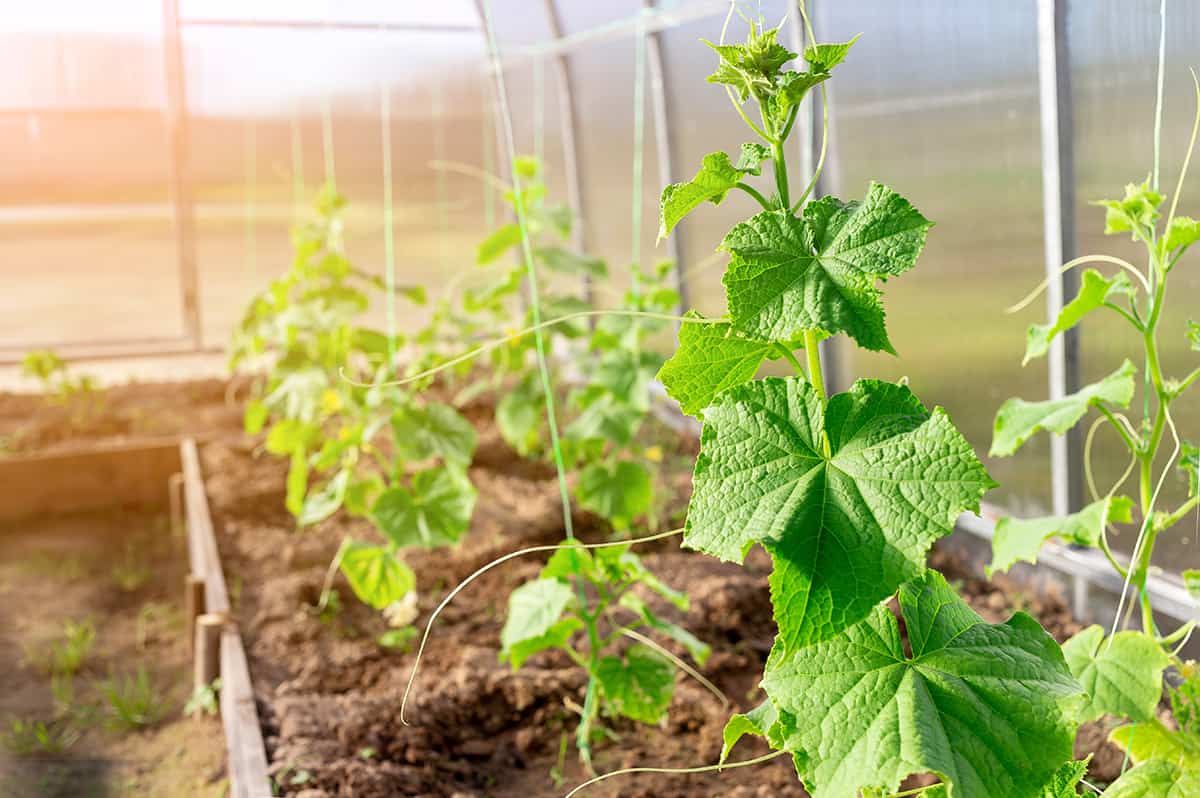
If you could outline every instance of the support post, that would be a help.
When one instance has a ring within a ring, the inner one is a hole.
[[[1038,0],[1038,60],[1042,171],[1045,268],[1048,284],[1046,295],[1047,317],[1053,320],[1078,291],[1079,279],[1076,271],[1060,274],[1060,266],[1075,257],[1075,185],[1073,157],[1073,121],[1067,22],[1068,0]],[[1077,426],[1065,436],[1051,437],[1051,477],[1054,513],[1061,516],[1078,510],[1084,505],[1082,431]],[[1079,330],[1072,328],[1052,342],[1048,355],[1048,394],[1052,400],[1077,391],[1081,386]],[[1087,581],[1077,576],[1073,585],[1073,603],[1076,616],[1084,620],[1089,606]]]
[[[197,690],[213,683],[220,675],[220,660],[221,638],[226,622],[226,617],[222,614],[202,614],[196,620],[194,639],[195,648],[193,678],[193,690]]]
[[[194,574],[188,574],[185,581],[185,602],[186,624],[189,650],[194,656],[195,652],[195,634],[197,619],[206,613],[205,580]]]
[[[190,186],[188,182],[189,138],[182,39],[179,15],[179,0],[163,0],[163,40],[165,103],[165,121],[168,149],[168,175],[179,270],[182,313],[185,334],[198,351],[204,346],[199,304],[199,284],[194,241],[194,209]]]

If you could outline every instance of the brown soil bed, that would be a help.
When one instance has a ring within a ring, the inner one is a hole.
[[[0,433],[19,451],[136,434],[188,432],[206,438],[202,458],[216,531],[234,607],[246,643],[274,779],[282,793],[307,798],[397,796],[522,798],[562,795],[585,777],[570,745],[559,782],[555,781],[561,739],[575,730],[570,704],[581,703],[585,677],[564,656],[544,652],[514,673],[496,657],[509,591],[536,574],[545,558],[537,554],[493,570],[461,593],[436,624],[403,726],[399,719],[400,701],[415,655],[380,647],[375,640],[386,629],[380,615],[357,602],[339,576],[340,612],[321,615],[315,609],[329,563],[343,537],[375,538],[369,524],[340,516],[299,533],[283,505],[286,464],[260,451],[259,442],[242,438],[239,410],[225,402],[225,384],[210,381],[183,385],[133,386],[108,393],[104,421],[66,435],[57,430],[63,411],[32,399],[0,395]],[[692,598],[689,612],[672,616],[710,644],[714,652],[703,671],[734,703],[728,710],[692,680],[681,677],[666,724],[653,728],[622,721],[605,721],[617,738],[596,747],[596,767],[602,772],[629,766],[688,767],[716,762],[727,715],[760,702],[757,681],[774,635],[767,590],[768,562],[757,552],[741,568],[679,549],[675,538],[639,549],[651,569]],[[564,536],[553,471],[515,457],[489,425],[486,407],[470,412],[480,431],[480,448],[470,474],[480,493],[472,529],[458,548],[405,555],[418,574],[422,625],[445,592],[484,563],[520,547],[557,542]],[[784,757],[764,765],[703,776],[636,775],[612,780],[592,788],[587,795],[680,798],[702,796],[804,796],[790,762]],[[1014,585],[977,579],[967,565],[935,550],[931,559],[987,621],[1004,621],[1016,608],[1031,611],[1061,641],[1078,629],[1061,598],[1024,596]],[[695,442],[672,439],[658,481],[676,509],[685,506]],[[1104,729],[1088,728],[1080,734],[1080,752],[1097,751],[1091,777],[1104,782],[1121,766],[1120,752],[1101,744]],[[607,532],[593,517],[576,516],[577,534],[589,541],[605,540]],[[767,752],[764,746],[747,739],[732,756],[743,760]],[[663,529],[678,525],[678,518],[663,518]]]
[[[223,743],[218,721],[210,716],[187,720],[181,712],[189,692],[191,670],[179,590],[185,567],[182,540],[171,537],[165,517],[125,512],[65,516],[26,523],[0,525],[0,738],[0,797],[5,798],[107,798],[111,796],[191,796],[215,798],[225,792]],[[131,678],[143,666],[155,693],[158,719],[139,729],[119,725],[102,689],[106,680]],[[52,647],[64,643],[64,623],[89,624],[96,634],[79,670],[65,680],[60,674],[56,685],[71,684],[68,701],[56,701],[51,686],[55,660]],[[48,722],[62,744],[50,747],[26,746],[12,731],[15,720]]]

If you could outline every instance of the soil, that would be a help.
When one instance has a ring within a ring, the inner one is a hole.
[[[0,664],[0,798],[104,798],[121,795],[218,797],[226,790],[220,724],[214,717],[184,718],[182,711],[190,687],[191,666],[179,601],[185,563],[182,538],[171,536],[166,517],[120,512],[76,515],[0,526]],[[133,677],[144,666],[162,718],[139,730],[118,727],[102,690],[105,681]],[[92,625],[96,636],[78,671],[71,676],[69,707],[63,707],[51,696],[53,646],[62,644],[67,622]],[[63,750],[14,751],[18,741],[12,734],[13,719],[41,720],[62,733]]]
[[[403,725],[398,715],[415,656],[413,652],[383,648],[375,640],[387,627],[378,613],[358,603],[338,575],[338,612],[316,610],[328,566],[344,536],[373,540],[376,534],[367,523],[340,515],[299,533],[284,507],[285,463],[262,452],[260,442],[242,437],[239,411],[225,403],[225,384],[214,382],[176,386],[133,386],[126,395],[109,397],[110,413],[130,402],[146,418],[154,418],[156,401],[175,431],[202,432],[208,440],[201,450],[208,493],[234,609],[246,643],[273,777],[282,793],[310,798],[396,796],[522,798],[563,795],[586,777],[573,751],[574,715],[570,707],[582,703],[584,676],[563,654],[539,653],[517,672],[498,661],[497,649],[508,593],[539,570],[545,555],[532,555],[488,572],[460,594],[438,619],[425,654]],[[768,561],[757,549],[742,568],[679,549],[677,539],[670,538],[638,548],[650,568],[692,598],[688,613],[655,607],[702,637],[714,650],[703,672],[733,703],[727,709],[693,680],[680,677],[668,718],[659,728],[606,718],[611,737],[596,747],[595,764],[600,773],[632,766],[684,768],[713,763],[719,757],[722,729],[730,713],[751,708],[763,698],[756,685],[774,634],[767,589]],[[446,591],[490,560],[521,547],[559,542],[564,534],[553,470],[512,454],[489,424],[490,409],[480,406],[467,409],[480,432],[480,446],[470,474],[480,494],[471,530],[458,548],[405,554],[418,576],[421,628]],[[804,796],[790,761],[785,756],[758,766],[702,775],[642,774],[622,777],[591,787],[587,796],[654,796],[658,798]],[[1005,581],[987,582],[947,553],[934,550],[932,564],[944,572],[977,611],[990,622],[1004,621],[1016,608],[1032,612],[1060,642],[1078,630],[1061,596],[1029,597]],[[690,463],[697,443],[659,431],[666,452],[657,484],[669,497],[660,528],[677,527],[690,487]],[[1090,778],[1108,782],[1120,770],[1121,753],[1103,742],[1103,729],[1091,726],[1080,733],[1079,752],[1097,752]],[[578,536],[589,541],[607,540],[608,531],[594,518],[582,513],[573,518]],[[747,737],[731,759],[750,759],[768,750]],[[14,416],[14,399],[0,396],[0,435]],[[62,445],[62,437],[43,431],[18,438]]]

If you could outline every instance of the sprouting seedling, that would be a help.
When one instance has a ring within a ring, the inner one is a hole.
[[[664,189],[661,205],[661,233],[668,236],[679,221],[704,202],[721,203],[735,189],[758,204],[757,214],[732,228],[718,247],[730,257],[724,278],[728,313],[714,323],[681,325],[678,350],[658,374],[669,394],[704,424],[682,545],[737,563],[760,544],[774,562],[769,586],[778,632],[762,681],[768,700],[727,724],[722,762],[745,733],[762,735],[775,751],[793,754],[802,779],[813,796],[893,796],[910,773],[935,773],[943,784],[921,791],[971,798],[1033,796],[1070,762],[1074,728],[1066,708],[1079,691],[1051,637],[1023,612],[1002,625],[986,625],[925,562],[926,550],[995,484],[943,410],[928,411],[905,385],[860,379],[849,391],[833,395],[825,385],[817,347],[822,338],[844,334],[867,350],[895,353],[884,322],[879,283],[913,268],[932,223],[888,186],[872,184],[861,202],[813,197],[814,175],[797,197],[790,190],[785,146],[804,101],[847,57],[855,41],[807,46],[802,69],[787,68],[796,55],[778,42],[779,29],[752,23],[744,43],[711,45],[719,61],[710,81],[722,85],[756,139],[743,145],[739,157],[710,153],[693,179]],[[794,377],[755,379],[761,364],[774,357],[792,365]],[[895,596],[912,649],[902,646],[898,621],[881,602]],[[757,184],[769,168],[770,188]]]
[[[1114,729],[1111,737],[1135,764],[1109,790],[1123,796],[1131,789],[1166,794],[1200,780],[1200,739],[1193,728],[1170,731],[1157,718],[1165,669],[1173,666],[1186,676],[1182,685],[1169,688],[1177,714],[1182,706],[1175,697],[1196,690],[1195,668],[1178,654],[1197,625],[1191,620],[1166,633],[1158,629],[1148,580],[1156,541],[1200,506],[1200,449],[1180,438],[1172,413],[1173,405],[1200,379],[1200,366],[1176,380],[1165,375],[1158,343],[1172,274],[1190,247],[1200,239],[1200,221],[1176,214],[1200,128],[1200,81],[1192,70],[1197,103],[1190,139],[1167,214],[1160,212],[1167,198],[1158,188],[1164,54],[1160,48],[1158,100],[1155,111],[1155,153],[1151,177],[1126,186],[1123,198],[1092,203],[1106,209],[1106,234],[1127,234],[1145,246],[1145,268],[1108,255],[1088,255],[1065,264],[1059,272],[1085,264],[1115,265],[1122,270],[1110,276],[1092,268],[1084,272],[1080,292],[1049,323],[1031,325],[1027,334],[1025,361],[1046,354],[1054,337],[1084,321],[1094,312],[1110,311],[1130,327],[1143,353],[1142,418],[1136,420],[1137,368],[1129,359],[1102,380],[1061,399],[1039,402],[1010,399],[997,412],[992,454],[1011,455],[1039,430],[1065,434],[1094,409],[1098,415],[1086,435],[1084,471],[1092,502],[1069,516],[1021,520],[1006,518],[997,523],[991,569],[1003,570],[1020,560],[1035,562],[1042,544],[1053,538],[1100,550],[1124,584],[1110,630],[1093,624],[1064,644],[1067,663],[1088,694],[1075,717],[1084,722],[1109,714],[1132,722]],[[1098,490],[1091,460],[1093,437],[1103,428],[1111,431],[1129,454],[1129,466],[1108,491]],[[1128,559],[1121,558],[1108,546],[1107,529],[1114,523],[1134,523],[1139,531]],[[1159,510],[1167,477],[1178,468],[1187,480],[1186,498],[1175,509]],[[1200,351],[1200,335],[1194,321],[1185,332],[1194,351]],[[1138,473],[1135,498],[1119,493],[1133,472]],[[1135,608],[1140,608],[1141,631],[1123,630]],[[1200,570],[1183,569],[1185,584],[1200,582]],[[1162,43],[1166,40],[1165,0],[1162,6]],[[1020,310],[1044,285],[1012,309]],[[1135,600],[1123,615],[1131,587]]]

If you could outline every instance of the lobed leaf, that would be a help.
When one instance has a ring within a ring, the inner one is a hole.
[[[727,194],[747,175],[757,175],[761,173],[761,163],[770,157],[770,151],[758,144],[743,144],[741,156],[736,166],[724,152],[709,153],[703,157],[701,168],[689,182],[670,184],[663,190],[660,201],[660,219],[659,240],[665,238],[686,215],[706,201],[719,205]]]
[[[534,254],[541,262],[543,266],[551,271],[563,274],[583,276],[584,275],[599,279],[605,279],[608,275],[607,265],[603,259],[589,257],[571,252],[561,247],[547,247],[537,249]]]
[[[582,622],[575,617],[562,618],[563,614],[574,600],[575,595],[570,585],[560,579],[543,577],[523,584],[510,594],[508,615],[501,633],[501,661],[509,660],[515,670],[529,657],[539,651],[564,645],[575,631],[582,627]]]
[[[720,60],[716,71],[707,78],[708,82],[728,85],[737,91],[743,102],[752,94],[759,96],[772,90],[783,66],[797,55],[777,42],[778,28],[760,30],[752,24],[747,40],[744,44],[715,44],[706,40],[702,40],[719,55]]]
[[[775,212],[764,212],[734,227],[720,245],[733,256],[723,279],[733,329],[750,337],[771,341],[790,341],[813,329],[832,335],[843,331],[868,350],[894,352],[884,325],[884,313],[875,283],[911,269],[923,247],[930,222],[900,195],[880,184],[873,182],[862,202],[844,203],[829,196],[806,205],[802,219]]]
[[[750,381],[773,349],[773,343],[738,336],[727,321],[713,324],[683,323],[679,329],[679,344],[674,354],[664,363],[657,376],[668,394],[679,403],[683,413],[698,417],[724,390]],[[687,318],[702,318],[696,311],[688,311]]]
[[[748,734],[766,738],[769,731],[779,721],[779,712],[769,698],[745,714],[734,714],[727,722],[723,730],[723,746],[719,762],[723,764],[738,741]]]
[[[394,445],[398,456],[407,460],[419,461],[440,456],[447,464],[466,466],[472,461],[477,442],[476,432],[470,422],[448,404],[432,403],[421,407],[414,405],[401,405],[393,414],[391,421],[394,437]]]
[[[1079,421],[1091,406],[1104,402],[1122,407],[1127,407],[1136,389],[1134,378],[1135,368],[1129,360],[1125,360],[1120,368],[1099,382],[1089,385],[1066,397],[1038,402],[1029,402],[1016,398],[1009,399],[1001,406],[995,418],[993,442],[990,451],[991,456],[1010,456],[1035,433],[1044,429],[1062,435]]]
[[[1169,253],[1181,248],[1185,248],[1200,240],[1200,220],[1181,216],[1172,218],[1166,232],[1164,242],[1164,250]]]
[[[371,521],[398,547],[417,545],[428,548],[456,543],[469,526],[476,499],[476,490],[464,473],[454,468],[439,467],[420,471],[413,475],[411,488],[400,486],[391,487],[379,495],[371,509]]]
[[[1123,496],[1109,496],[1065,517],[1047,517],[1032,519],[1003,518],[997,523],[992,540],[992,561],[985,569],[989,579],[993,573],[1006,571],[1019,561],[1036,563],[1038,553],[1043,544],[1052,537],[1058,537],[1068,543],[1094,547],[1098,546],[1106,522],[1129,523],[1132,519],[1132,500]]]
[[[1168,730],[1158,721],[1121,726],[1110,733],[1110,740],[1126,751],[1137,766],[1127,772],[1104,793],[1107,798],[1189,798],[1200,793],[1200,738],[1183,732]]]
[[[781,645],[786,651],[829,639],[866,616],[877,603],[924,570],[925,554],[934,540],[951,532],[961,511],[978,509],[979,498],[994,485],[971,448],[940,408],[929,414],[907,387],[862,379],[849,392],[832,397],[822,418],[820,401],[806,379],[767,378],[728,390],[706,412],[683,545],[729,561],[741,561],[756,542],[765,545],[775,564],[770,583]],[[829,438],[829,451],[824,450],[823,433]]]
[[[862,35],[860,33],[847,42],[818,44],[812,45],[804,50],[804,60],[817,72],[829,73],[837,66],[843,63],[850,49]]]
[[[415,575],[409,567],[384,547],[366,544],[347,539],[341,550],[340,569],[358,598],[378,611],[399,600],[416,587]]]
[[[1076,297],[1061,310],[1056,320],[1050,324],[1035,324],[1030,326],[1027,332],[1026,350],[1023,365],[1033,358],[1045,355],[1049,349],[1051,341],[1059,334],[1075,326],[1088,314],[1119,295],[1132,296],[1134,289],[1125,273],[1120,272],[1110,280],[1095,270],[1089,269],[1084,272],[1081,287]]]
[[[613,463],[591,463],[581,471],[576,493],[581,507],[608,520],[618,529],[628,528],[633,519],[647,512],[652,504],[653,489],[649,472],[639,463],[624,460]]]
[[[630,719],[650,724],[658,723],[665,715],[674,692],[675,670],[671,662],[653,649],[642,644],[635,644],[626,650],[623,657],[610,655],[601,658],[596,668],[595,675],[611,710]]]
[[[876,606],[864,621],[819,644],[789,651],[777,642],[767,662],[763,686],[781,714],[795,724],[782,746],[796,753],[803,780],[813,798],[844,798],[870,789],[891,795],[911,773],[936,773],[955,798],[1031,798],[1040,794],[1062,764],[1071,759],[1075,727],[1068,714],[1079,693],[1056,642],[1029,616],[1019,612],[1004,624],[988,625],[950,589],[941,575],[930,571],[900,588],[899,602],[912,652],[906,655],[897,621],[886,607]]]
[[[1171,662],[1155,638],[1138,631],[1121,631],[1106,641],[1103,627],[1092,625],[1079,632],[1063,645],[1063,654],[1072,674],[1087,693],[1086,702],[1080,707],[1077,719],[1082,723],[1097,719],[1106,714],[1138,721],[1152,721],[1163,691],[1163,671]]]
[[[1106,221],[1105,234],[1109,235],[1124,232],[1131,232],[1135,241],[1139,237],[1148,241],[1159,217],[1158,208],[1164,200],[1164,196],[1150,188],[1150,177],[1141,184],[1126,184],[1124,197],[1120,200],[1103,200],[1092,203],[1106,208]]]
[[[1200,768],[1191,763],[1180,763],[1161,760],[1152,760],[1138,765],[1127,771],[1103,793],[1106,798],[1192,798],[1200,794]]]

